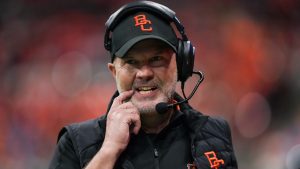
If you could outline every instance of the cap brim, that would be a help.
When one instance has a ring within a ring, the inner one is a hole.
[[[141,41],[147,39],[157,39],[162,41],[169,45],[176,53],[176,48],[173,44],[166,40],[158,36],[152,35],[141,35],[143,36],[138,36],[134,38],[133,38],[124,44],[119,50],[115,52],[115,56],[117,57],[121,57],[121,58],[125,56],[125,55],[132,46]]]

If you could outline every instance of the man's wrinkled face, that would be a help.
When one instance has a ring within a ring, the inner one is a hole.
[[[170,102],[175,91],[177,80],[177,72],[176,59],[175,54],[171,47],[158,40],[150,39],[139,42],[132,47],[123,58],[116,57],[113,63],[109,63],[108,66],[109,69],[112,73],[116,81],[117,88],[120,93],[124,91],[133,90],[134,93],[130,100],[138,109],[141,114],[145,114],[156,113],[155,107],[157,103],[164,102]]]

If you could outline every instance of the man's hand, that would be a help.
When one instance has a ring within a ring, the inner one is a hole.
[[[100,150],[94,157],[87,166],[86,169],[112,169],[115,163],[119,156],[126,148],[129,142],[131,133],[138,134],[141,127],[140,115],[137,109],[129,100],[133,94],[132,90],[120,93],[120,95],[114,99],[114,101],[107,116],[106,129],[105,137],[104,141]]]
[[[121,152],[126,148],[129,142],[131,133],[138,134],[139,131],[141,127],[140,115],[136,107],[129,101],[134,92],[131,90],[120,93],[120,95],[114,99],[114,101],[107,116],[106,131],[105,137],[103,145],[105,147],[109,147],[120,153]]]

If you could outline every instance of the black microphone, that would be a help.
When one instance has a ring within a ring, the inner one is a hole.
[[[161,102],[157,104],[155,108],[158,113],[160,114],[164,114],[166,111],[174,106],[173,104],[169,104],[165,102]]]
[[[156,110],[159,114],[163,114],[167,112],[168,110],[168,109],[172,108],[177,105],[179,105],[186,102],[192,98],[199,86],[202,82],[204,79],[204,74],[200,71],[196,72],[193,72],[193,74],[197,74],[199,77],[199,79],[196,85],[191,93],[187,99],[186,96],[185,99],[179,102],[174,103],[170,104],[165,102],[161,102],[157,104],[155,108]],[[185,96],[184,91],[184,84],[182,84],[182,89],[184,96]]]
[[[184,103],[188,101],[188,99],[185,99],[182,101],[170,104],[165,102],[161,102],[157,104],[155,108],[156,110],[159,114],[163,114],[167,112],[170,108],[172,108],[177,105]]]

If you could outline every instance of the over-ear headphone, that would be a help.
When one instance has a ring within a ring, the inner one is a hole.
[[[193,72],[195,52],[195,48],[188,39],[186,33],[185,35],[184,26],[180,22],[176,16],[174,11],[163,5],[154,2],[148,1],[137,1],[129,3],[123,6],[118,10],[110,16],[106,23],[106,31],[104,37],[104,45],[105,49],[111,52],[111,48],[112,43],[111,36],[112,31],[118,24],[124,18],[130,14],[136,12],[143,11],[151,13],[157,15],[170,23],[174,23],[177,30],[180,34],[182,38],[178,38],[177,52],[176,57],[178,76],[178,80],[184,83],[191,76]]]

